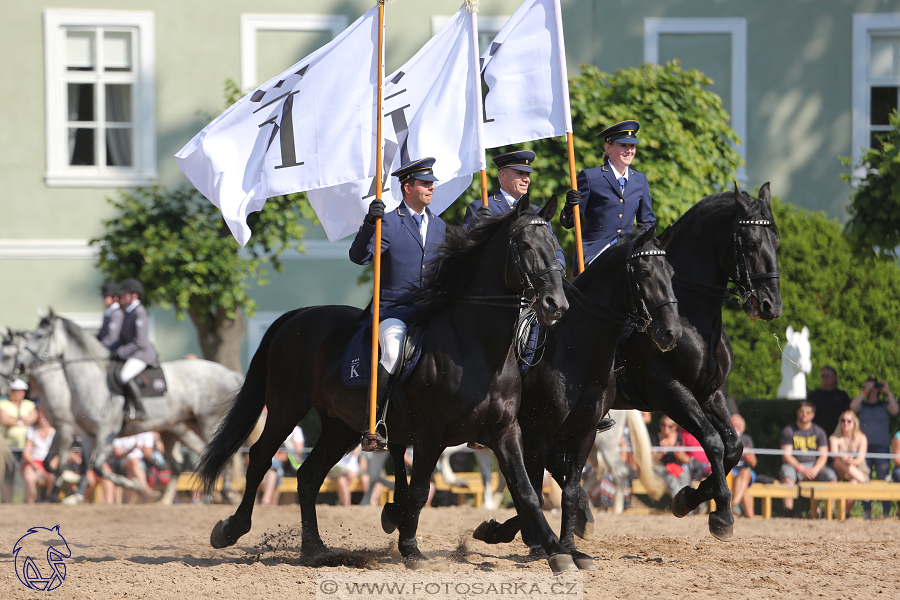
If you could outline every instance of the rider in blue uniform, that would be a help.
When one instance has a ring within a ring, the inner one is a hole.
[[[608,128],[599,134],[605,141],[605,160],[602,166],[582,170],[577,177],[578,190],[572,190],[567,193],[565,205],[560,215],[560,224],[570,230],[574,225],[574,207],[579,206],[582,223],[582,244],[585,266],[622,235],[632,232],[635,220],[640,231],[646,230],[656,222],[647,179],[644,174],[634,170],[630,166],[635,154],[638,141],[636,134],[640,127],[638,121],[631,120],[621,122]]]
[[[142,395],[135,377],[142,373],[147,366],[155,364],[158,359],[158,355],[149,339],[149,315],[139,299],[145,293],[141,282],[130,277],[121,283],[121,300],[124,314],[118,341],[110,346],[111,352],[125,362],[120,371],[119,378],[125,391],[126,407],[126,418],[133,420],[146,420],[147,417],[142,404]]]
[[[469,204],[462,224],[466,226],[477,217],[489,217],[505,213],[512,209],[520,198],[528,192],[531,178],[531,174],[535,172],[531,166],[536,156],[532,151],[515,151],[495,156],[493,160],[499,169],[500,190],[489,196],[487,208],[479,200]],[[557,242],[557,260],[565,268],[565,255]],[[533,212],[538,213],[538,207],[532,205]]]
[[[374,241],[375,223],[378,218],[382,218],[381,261],[381,289],[379,335],[381,354],[378,376],[378,402],[381,406],[391,377],[398,367],[402,342],[406,332],[409,319],[415,314],[416,307],[411,295],[422,287],[429,263],[435,258],[437,246],[444,241],[445,227],[443,220],[428,209],[437,179],[433,173],[434,158],[424,158],[406,164],[391,174],[399,179],[403,200],[397,209],[386,214],[384,202],[376,199],[370,204],[368,213],[350,248],[349,257],[355,264],[366,265],[374,261]]]

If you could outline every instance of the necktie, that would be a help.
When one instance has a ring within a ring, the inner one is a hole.
[[[419,215],[414,213],[413,212],[412,217],[416,224],[419,232],[420,234],[420,239],[422,236],[422,227],[423,215]]]
[[[626,181],[627,181],[625,177],[619,177],[618,180],[620,187],[620,192],[624,194],[625,184],[626,186]]]

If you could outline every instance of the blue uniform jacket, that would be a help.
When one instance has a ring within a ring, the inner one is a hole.
[[[494,215],[506,213],[512,209],[504,197],[500,192],[496,192],[488,198],[488,205]],[[462,224],[464,228],[474,219],[478,209],[482,206],[482,201],[475,201],[468,205]],[[565,268],[566,264],[564,254],[557,238],[557,261]],[[539,212],[539,208],[532,204],[531,208],[535,213]],[[548,226],[556,239],[555,233],[548,222]]]
[[[446,230],[444,221],[426,208],[429,218],[427,226],[426,243],[424,248],[417,226],[405,204],[401,203],[397,209],[385,214],[382,220],[382,243],[380,320],[395,318],[405,322],[415,314],[415,307],[410,295],[423,286],[426,268],[436,255],[437,246],[443,242]],[[348,257],[355,263],[361,265],[370,264],[374,259],[374,238],[375,226],[364,221],[351,246]]]
[[[611,167],[607,161],[603,166],[582,170],[577,177],[578,189],[581,195],[582,241],[585,265],[594,258],[610,243],[621,235],[634,231],[633,223],[636,219],[639,230],[645,230],[655,223],[656,219],[652,206],[648,182],[645,175],[630,168],[624,194],[620,192],[619,184]],[[566,205],[560,216],[560,223],[567,229],[574,227],[574,217],[572,209]]]

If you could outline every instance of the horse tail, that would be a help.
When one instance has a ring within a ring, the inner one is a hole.
[[[268,370],[268,361],[272,340],[282,325],[301,309],[296,309],[286,313],[280,317],[269,327],[252,359],[243,383],[235,393],[232,405],[203,452],[197,473],[206,494],[214,491],[218,477],[228,461],[240,448],[254,430],[265,405]]]
[[[658,500],[666,490],[665,484],[661,477],[656,473],[653,467],[650,439],[648,431],[639,411],[633,410],[626,410],[626,422],[628,426],[631,438],[631,446],[639,473],[639,479],[652,499]]]

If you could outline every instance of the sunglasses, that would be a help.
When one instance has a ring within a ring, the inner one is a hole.
[[[802,409],[798,410],[798,413],[803,414],[815,414],[815,411],[807,408],[808,409]]]
[[[841,419],[841,422],[844,423],[853,423],[853,420],[851,419]]]

